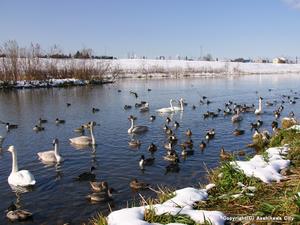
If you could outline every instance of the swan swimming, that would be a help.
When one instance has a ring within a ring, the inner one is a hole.
[[[58,148],[59,142],[58,138],[53,140],[54,150],[46,151],[42,152],[38,152],[37,154],[39,158],[40,159],[45,163],[58,163],[63,161],[63,158],[60,156]]]
[[[180,98],[179,103],[180,101],[180,107],[177,106],[173,107],[173,110],[176,111],[184,111],[184,102],[183,104],[184,100],[183,98]]]
[[[88,127],[90,130],[91,137],[86,136],[82,136],[69,139],[71,143],[71,144],[83,146],[94,145],[96,145],[95,137],[94,136],[93,131],[95,124],[96,126],[95,122],[90,122],[90,126]]]
[[[27,170],[18,170],[17,153],[15,148],[14,146],[10,146],[8,149],[8,151],[12,153],[12,170],[8,178],[8,183],[13,186],[22,186],[22,187],[35,185],[36,181],[33,175]]]
[[[132,115],[128,118],[131,122],[131,126],[128,130],[128,132],[129,134],[134,133],[140,133],[148,131],[148,127],[146,126],[140,126],[142,125],[136,126],[134,124],[134,120],[136,120],[136,117],[133,117]]]
[[[238,108],[235,115],[232,116],[231,121],[234,123],[239,122],[243,120],[243,118],[240,114],[240,112],[239,108]]]
[[[156,110],[157,112],[164,113],[170,113],[175,111],[173,105],[172,106],[173,99],[170,99],[170,106],[172,107],[163,108]]]
[[[262,102],[263,98],[261,97],[259,97],[259,108],[255,110],[255,114],[258,115],[263,113],[262,106]]]

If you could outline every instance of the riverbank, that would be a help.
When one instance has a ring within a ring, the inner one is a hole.
[[[118,210],[113,212],[107,217],[99,216],[90,221],[91,224],[105,225],[121,225],[120,221],[128,221],[130,225],[139,224],[151,225],[156,224],[218,224],[224,224],[226,221],[233,224],[274,224],[299,224],[300,220],[300,135],[299,126],[292,129],[282,129],[277,131],[269,140],[267,145],[257,150],[256,154],[247,156],[246,160],[239,162],[233,152],[227,160],[223,160],[221,164],[218,168],[208,171],[208,179],[210,183],[200,189],[186,188],[175,191],[158,192],[158,199],[146,200],[142,199],[142,206]],[[182,197],[182,192],[186,193]]]
[[[210,61],[162,60],[138,59],[115,59],[111,60],[91,59],[39,59],[33,58],[29,59],[23,58],[19,58],[14,60],[7,58],[3,58],[0,62],[0,87],[4,88],[9,87],[23,88],[44,87],[58,86],[83,85],[90,83],[100,83],[113,82],[118,79],[143,79],[174,78],[203,77],[219,77],[240,75],[261,74],[287,74],[289,73],[300,74],[300,64],[283,64],[261,63],[244,63],[232,62]]]

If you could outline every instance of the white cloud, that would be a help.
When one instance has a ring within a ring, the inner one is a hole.
[[[286,3],[291,7],[296,9],[300,9],[300,0],[282,0]]]

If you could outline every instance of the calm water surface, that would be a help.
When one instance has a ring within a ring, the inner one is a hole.
[[[5,210],[11,202],[15,202],[34,213],[34,220],[21,224],[61,224],[66,223],[77,224],[86,221],[98,211],[108,213],[108,207],[106,203],[100,204],[92,204],[84,197],[91,192],[88,182],[77,182],[72,179],[81,172],[88,171],[92,165],[98,168],[95,172],[98,180],[106,180],[116,191],[113,204],[115,209],[123,207],[134,198],[138,199],[138,194],[133,192],[129,187],[130,180],[135,177],[149,183],[153,186],[160,185],[167,185],[179,188],[189,185],[196,186],[200,183],[205,181],[205,165],[209,168],[213,168],[219,165],[219,151],[222,146],[231,151],[245,148],[246,144],[251,142],[250,122],[254,122],[259,118],[263,120],[265,129],[271,130],[270,124],[273,120],[272,112],[275,107],[265,107],[266,113],[257,118],[253,113],[243,115],[245,116],[239,128],[247,130],[244,136],[235,137],[232,132],[237,126],[232,124],[230,118],[221,116],[214,119],[203,119],[203,113],[209,110],[214,111],[218,108],[224,108],[224,103],[230,100],[240,103],[253,104],[258,104],[258,97],[262,96],[267,100],[281,100],[281,94],[293,94],[289,90],[299,91],[300,76],[295,75],[255,75],[230,78],[205,78],[177,80],[126,80],[110,85],[90,87],[78,87],[62,89],[43,89],[0,92],[0,120],[18,124],[19,128],[8,133],[4,145],[4,149],[0,154],[0,224],[9,224],[5,217]],[[189,103],[184,112],[171,115],[172,119],[178,121],[181,127],[175,132],[181,142],[185,140],[185,132],[188,127],[194,132],[192,138],[195,144],[195,154],[185,160],[181,160],[179,173],[166,173],[165,167],[169,164],[162,159],[165,152],[163,145],[166,141],[166,137],[162,128],[167,115],[159,116],[154,109],[169,107],[169,98],[179,99],[181,96]],[[10,144],[15,145],[18,154],[19,168],[31,170],[38,182],[31,192],[20,194],[13,192],[7,182],[11,169],[11,154],[5,151]],[[94,152],[92,148],[87,148],[79,150],[70,145],[68,139],[77,135],[72,130],[83,123],[94,120],[101,125],[95,127],[95,135],[98,144]],[[37,158],[36,152],[52,149],[52,140],[57,137],[60,141],[61,153],[65,160],[61,165],[53,166],[45,166]],[[127,118],[131,114],[138,117],[137,123],[149,126],[149,132],[138,136],[142,143],[140,150],[134,150],[127,145],[131,137],[127,132],[130,124]],[[155,154],[155,164],[144,171],[139,170],[138,163],[140,157],[143,153],[148,157],[147,147],[152,141],[160,148]],[[135,108],[126,111],[122,108],[126,104],[132,105],[141,100],[150,101],[150,113],[141,113]],[[198,146],[209,128],[216,128],[216,137],[208,145],[204,152],[199,151]],[[40,117],[48,119],[44,132],[35,133],[32,129]],[[285,104],[284,116],[292,110],[299,116],[299,104],[292,105]],[[199,98],[204,95],[213,102],[209,105],[199,105]],[[67,120],[65,124],[57,126],[54,122],[56,117]],[[138,99],[129,94],[130,89],[136,91],[139,95]],[[100,112],[94,114],[90,111],[92,107],[100,107]],[[0,126],[0,135],[6,135],[5,126]],[[156,115],[157,119],[153,122],[149,121],[149,115]],[[143,191],[142,195],[151,196],[151,191]],[[67,102],[72,103],[70,107],[65,106]],[[249,153],[253,153],[252,149],[245,149]],[[196,110],[191,110],[194,103]],[[118,89],[123,90],[119,94]],[[148,88],[153,90],[148,92]]]

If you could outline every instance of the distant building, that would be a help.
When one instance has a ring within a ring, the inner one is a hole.
[[[277,57],[273,59],[273,63],[276,64],[283,64],[287,63],[287,59],[286,59],[283,57]]]

